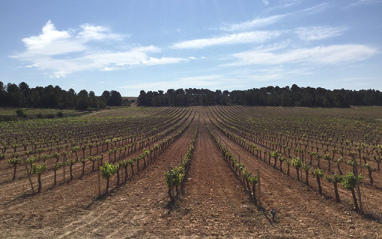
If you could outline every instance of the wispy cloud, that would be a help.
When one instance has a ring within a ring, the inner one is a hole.
[[[166,57],[158,58],[150,57],[149,59],[145,60],[142,61],[142,64],[145,65],[162,65],[178,63],[183,61],[187,61],[187,59],[181,58],[170,58]]]
[[[300,10],[300,12],[303,12],[311,14],[315,14],[320,12],[330,7],[330,3],[326,2],[322,2],[324,3],[321,3],[315,6],[303,9],[304,10]]]
[[[300,39],[308,41],[319,40],[325,39],[337,36],[339,36],[347,29],[343,27],[330,27],[316,26],[314,27],[301,27],[296,29],[295,32],[298,36]]]
[[[174,44],[171,48],[178,49],[185,49],[189,48],[200,49],[213,46],[220,45],[240,44],[245,43],[262,43],[270,39],[277,37],[281,35],[281,31],[254,31],[252,32],[246,32],[235,34],[226,35],[218,37],[210,38],[198,39],[186,41]]]
[[[252,20],[236,24],[224,24],[226,25],[222,27],[219,29],[226,31],[242,31],[255,28],[259,28],[274,24],[284,18],[287,15],[273,15],[273,16],[262,18],[256,18]]]
[[[281,65],[270,65],[272,66],[251,67],[247,67],[243,66],[243,67],[238,66],[234,68],[235,70],[231,72],[234,77],[240,80],[242,84],[246,85],[250,85],[254,86],[254,83],[259,83],[268,82],[271,84],[276,81],[285,81],[289,79],[300,78],[300,77],[312,74],[312,69],[307,67],[301,66],[297,68],[292,68],[285,67]]]
[[[88,42],[97,42],[100,44],[110,41],[121,41],[125,36],[112,33],[110,29],[104,26],[82,25],[79,30],[71,31],[60,31],[56,29],[51,21],[48,21],[42,29],[42,33],[37,36],[33,36],[22,39],[26,48],[25,51],[11,56],[16,59],[31,63],[26,67],[31,67],[52,72],[50,77],[57,78],[64,77],[72,73],[89,70],[111,71],[123,69],[128,66],[139,65],[149,65],[172,64],[187,60],[188,59],[166,57],[156,58],[148,55],[150,54],[157,53],[162,50],[154,46],[138,47],[123,51],[116,51],[112,49],[107,49],[102,45],[96,48],[91,46]]]
[[[269,5],[269,0],[261,0],[264,5],[267,6]]]
[[[373,4],[382,3],[382,0],[359,0],[355,2],[350,4],[349,7],[354,7],[362,5],[368,5]]]
[[[354,89],[358,88],[359,89],[366,89],[364,90],[371,89],[375,89],[375,86],[379,84],[380,84],[380,80],[373,77],[363,76],[359,77],[355,77],[341,78],[328,79],[333,83],[335,83],[338,85],[342,85],[340,86],[336,86],[332,88],[343,88],[342,86],[345,85],[349,90],[348,85],[350,85],[355,88],[352,89]]]
[[[212,90],[217,89],[235,89],[237,85],[240,85],[240,79],[221,75],[197,75],[199,76],[184,77],[180,77],[174,80],[167,81],[153,82],[143,82],[129,83],[129,85],[119,87],[122,89],[127,89],[131,91],[138,90],[153,91],[162,90],[184,88],[182,89],[195,88],[203,88]]]
[[[267,7],[267,12],[269,12],[282,9],[288,8],[299,4],[300,2],[301,4],[301,0],[280,0],[276,5],[272,5],[272,7],[268,8]]]
[[[182,77],[172,81],[150,82],[139,82],[120,87],[124,89],[133,89],[137,90],[142,89],[148,90],[169,89],[174,89],[181,88],[185,89],[198,87],[199,88],[212,88],[217,87],[223,84],[223,82],[228,80],[224,76],[218,75],[202,75],[204,76]]]
[[[281,2],[281,6],[284,8],[294,6],[301,2],[301,0],[285,0]]]
[[[292,50],[280,53],[267,52],[261,51],[250,51],[238,53],[232,56],[238,60],[232,65],[275,65],[279,64],[302,63],[334,64],[352,62],[360,61],[368,58],[376,54],[377,50],[368,46],[347,44],[348,45],[332,45],[323,47],[305,48]]]
[[[284,49],[289,46],[290,46],[291,42],[291,40],[289,39],[283,41],[274,43],[273,44],[261,45],[255,48],[253,51],[258,52],[270,52],[278,50]]]
[[[113,40],[121,40],[125,37],[123,35],[111,33],[111,31],[109,28],[102,26],[95,26],[88,24],[86,24],[81,26],[81,30],[78,34],[78,36],[77,36],[79,40],[84,42],[100,40],[104,40],[108,39]]]
[[[193,81],[191,82],[198,81],[209,81],[219,79],[223,77],[220,75],[203,75],[201,76],[197,76],[187,77],[179,78],[179,80],[184,82]]]
[[[51,78],[61,78],[73,73],[78,72],[91,70],[112,71],[124,69],[128,67],[142,65],[156,65],[171,64],[186,61],[186,59],[180,58],[165,58],[167,57],[159,58],[149,57],[148,54],[158,52],[158,48],[152,47],[146,47],[136,48],[129,51],[119,52],[104,52],[88,54],[84,56],[70,59],[57,59],[49,57],[40,57],[33,59],[28,59],[29,61],[33,61],[36,68],[43,70],[53,71]]]

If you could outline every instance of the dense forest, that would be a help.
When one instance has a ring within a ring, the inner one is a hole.
[[[382,105],[382,92],[375,90],[328,90],[323,88],[299,87],[295,84],[290,87],[287,86],[282,88],[270,86],[257,89],[227,91],[189,88],[190,89],[170,89],[166,92],[162,91],[150,91],[146,92],[142,90],[138,98],[138,105],[143,106],[183,106],[206,105],[235,105],[258,106],[290,106],[319,107],[339,107],[343,108],[352,105],[358,106],[363,105]],[[122,105],[122,98],[120,92],[113,90],[109,91],[105,90],[101,96],[95,96],[94,91],[81,90],[78,94],[72,89],[67,91],[62,89],[58,86],[51,86],[31,88],[24,81],[18,85],[10,83],[5,85],[0,80],[0,106],[15,107],[53,108],[62,109],[73,109],[86,110],[90,108],[95,109],[101,109],[107,106],[118,106]]]
[[[69,109],[73,108],[81,110],[86,110],[90,108],[95,109],[101,109],[107,106],[120,106],[122,103],[122,99],[121,94],[117,91],[104,91],[102,96],[96,96],[93,91],[88,92],[85,90],[81,90],[78,94],[72,89],[66,91],[57,86],[53,87],[53,86],[30,88],[27,83],[23,82],[18,85],[10,83],[5,85],[0,80],[0,106],[13,107],[24,107],[47,108]]]
[[[220,90],[212,91],[205,89],[169,89],[165,94],[162,90],[156,91],[141,91],[138,100],[139,106],[181,106],[204,105],[234,105],[257,106],[286,106],[293,107],[297,106],[312,107],[339,107],[344,108],[353,105],[382,105],[382,92],[375,90],[362,90],[358,91],[348,90],[328,90],[323,88],[299,87],[295,84],[290,87],[287,86],[283,88],[270,86],[259,89],[255,88],[247,90],[223,91]]]

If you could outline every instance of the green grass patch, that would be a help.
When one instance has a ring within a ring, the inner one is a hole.
[[[51,109],[29,108],[0,108],[0,121],[6,121],[23,120],[41,118],[55,118],[72,117],[81,115],[84,113],[79,112],[76,110],[69,110]]]

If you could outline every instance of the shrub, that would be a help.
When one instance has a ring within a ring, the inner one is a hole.
[[[53,113],[50,113],[46,115],[47,116],[45,117],[50,119],[55,117]]]
[[[60,111],[57,113],[57,117],[63,117],[63,113],[64,112]]]
[[[22,109],[18,109],[17,108],[16,113],[19,117],[22,117],[24,115],[24,111]]]

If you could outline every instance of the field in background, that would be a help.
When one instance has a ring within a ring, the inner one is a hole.
[[[79,112],[76,110],[70,110],[50,109],[46,109],[40,108],[42,109],[34,108],[0,108],[0,121],[6,121],[31,119],[42,118],[46,118],[67,117],[71,117],[80,115],[84,113],[85,112]],[[18,109],[21,113],[19,116],[17,113]]]
[[[138,97],[122,97],[122,105],[127,106],[131,106],[132,104],[135,105],[137,101]]]

